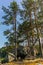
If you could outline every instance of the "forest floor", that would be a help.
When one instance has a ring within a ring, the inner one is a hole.
[[[22,62],[11,62],[3,64],[0,64],[1,65],[43,65],[43,59],[39,58],[38,59],[32,60],[25,60]]]

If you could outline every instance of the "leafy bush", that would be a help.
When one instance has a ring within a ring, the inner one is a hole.
[[[4,58],[1,60],[2,65],[3,63],[7,63],[8,61],[8,59]]]

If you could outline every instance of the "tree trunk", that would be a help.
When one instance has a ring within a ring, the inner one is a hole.
[[[14,17],[14,28],[15,34],[14,32],[15,39],[15,43],[14,41],[15,45],[15,59],[17,62],[17,38],[16,27],[16,14]]]
[[[39,45],[40,53],[40,57],[42,57],[42,50],[40,41],[40,37],[39,39]]]

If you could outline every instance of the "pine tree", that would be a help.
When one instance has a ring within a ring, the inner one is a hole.
[[[5,16],[3,16],[4,22],[2,23],[8,26],[12,26],[11,27],[10,31],[9,29],[5,31],[4,32],[4,33],[8,39],[8,42],[13,44],[14,46],[15,44],[16,51],[15,49],[15,54],[16,58],[15,58],[17,61],[17,24],[16,26],[18,13],[19,8],[16,2],[14,1],[12,2],[11,2],[10,6],[7,8],[3,6],[2,8],[5,13]],[[13,36],[13,37],[12,38],[12,36]]]

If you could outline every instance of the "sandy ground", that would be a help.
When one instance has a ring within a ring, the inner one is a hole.
[[[29,60],[25,60],[22,62],[12,62],[4,64],[0,64],[1,65],[43,65],[43,59],[39,58],[41,59]]]

